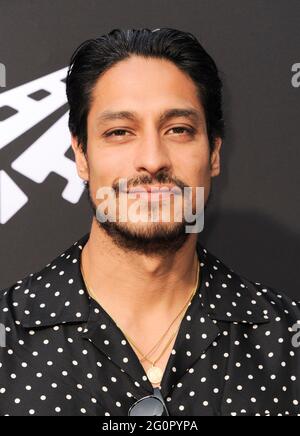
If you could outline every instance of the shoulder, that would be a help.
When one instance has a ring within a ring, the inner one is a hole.
[[[18,325],[18,318],[17,314],[25,311],[26,303],[31,297],[33,290],[36,288],[34,284],[36,278],[46,269],[44,268],[39,271],[35,273],[31,273],[23,278],[12,284],[6,288],[0,290],[0,324],[7,326],[9,326],[12,321],[15,321]]]
[[[46,265],[39,270],[28,275],[14,283],[10,286],[0,291],[0,323],[7,325],[12,323],[26,327],[33,325],[49,325],[59,321],[59,315],[61,315],[64,321],[71,319],[73,313],[66,313],[69,306],[65,306],[66,301],[71,301],[79,307],[83,303],[83,299],[81,290],[80,259],[83,246],[89,236],[87,234],[60,253]]]
[[[254,281],[250,281],[255,290],[257,298],[258,296],[265,306],[268,313],[267,314],[271,320],[276,320],[280,323],[280,320],[289,324],[300,323],[300,302],[294,299],[287,294],[284,290],[269,286],[269,285]]]
[[[247,287],[247,289],[251,289],[251,295],[253,299],[253,303],[263,308],[265,322],[260,325],[253,325],[253,333],[254,337],[257,342],[256,347],[260,343],[264,349],[270,351],[270,356],[274,356],[272,350],[276,350],[282,357],[283,361],[291,359],[297,362],[297,367],[300,363],[300,302],[289,296],[284,290],[273,287],[265,283],[257,282],[248,279],[240,275],[240,278]]]
[[[262,300],[266,308],[267,315],[270,321],[269,332],[277,332],[280,337],[278,341],[288,337],[293,349],[300,347],[300,302],[292,298],[283,290],[279,289],[257,282],[251,282],[256,289],[256,293]]]
[[[244,301],[248,305],[250,310],[260,307],[266,319],[281,321],[289,324],[300,323],[300,302],[289,296],[285,289],[277,288],[266,283],[260,282],[241,274],[226,263],[202,247],[202,252],[209,267],[210,276],[217,278],[217,282],[220,286],[224,286],[229,289],[226,296],[233,299],[237,297]]]
[[[219,317],[225,320],[246,321],[255,324],[257,320],[262,323],[269,321],[271,322],[282,323],[289,326],[294,326],[300,319],[300,302],[290,297],[285,290],[273,287],[266,283],[262,283],[246,276],[235,270],[227,263],[216,256],[199,244],[198,245],[198,251],[202,262],[204,278],[208,280],[208,284],[211,285],[210,292],[206,292],[208,303],[213,306],[214,310]],[[232,317],[226,316],[226,312],[231,313]]]
[[[57,275],[57,272],[56,268],[62,265],[63,254],[64,256],[67,252],[63,252],[46,265],[34,272],[29,273],[28,275],[18,280],[5,288],[0,290],[0,323],[8,322],[12,318],[18,320],[20,315],[26,315],[27,306],[34,302],[37,295],[46,294],[47,288],[47,283],[54,282]]]

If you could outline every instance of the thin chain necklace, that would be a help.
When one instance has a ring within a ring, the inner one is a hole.
[[[127,339],[129,338],[132,344],[142,356],[142,357],[143,358],[139,359],[142,363],[145,359],[146,360],[152,364],[152,360],[151,362],[148,358],[149,354],[150,356],[156,350],[162,341],[173,325],[182,313],[187,307],[190,301],[193,297],[195,293],[195,291],[192,295],[192,296],[185,305],[181,311],[174,320],[168,328],[167,330],[159,341],[150,351],[150,352],[145,355],[143,354],[129,337],[127,334]],[[176,331],[172,337],[170,343],[174,337],[179,329]]]
[[[158,347],[165,337],[168,332],[176,321],[180,316],[185,311],[192,300],[197,290],[199,282],[199,271],[200,267],[199,260],[197,260],[197,269],[196,284],[187,302],[168,328],[156,345],[152,349],[151,351],[145,354],[139,350],[139,349],[131,338],[123,332],[124,336],[128,341],[142,356],[140,362],[147,360],[152,365],[147,371],[147,376],[150,382],[154,384],[160,383],[162,379],[163,375],[163,371],[160,367],[156,366],[156,362],[158,362],[168,348],[171,343],[178,332],[180,328],[181,322],[174,333],[161,353],[158,358],[153,361],[148,359],[148,356],[152,354]],[[85,283],[87,290],[91,297],[97,301],[95,294],[92,289],[88,286],[87,281],[84,274],[82,262],[80,266],[83,279]],[[117,325],[120,330],[122,329]]]
[[[180,328],[180,323],[179,326],[174,333],[161,353],[153,362],[146,357],[152,352],[150,351],[147,355],[143,355],[143,354],[128,335],[123,334],[127,339],[137,350],[144,357],[140,361],[145,359],[152,364],[151,368],[147,371],[147,375],[150,382],[156,384],[161,382],[163,376],[163,372],[160,367],[156,366],[156,362],[160,360],[178,332]],[[156,349],[161,342],[164,338],[166,334],[174,323],[185,310],[190,303],[194,296],[198,287],[199,279],[199,268],[200,266],[198,261],[197,268],[197,283],[193,290],[189,299],[183,308],[177,316],[170,326],[167,331],[162,337],[154,348]]]
[[[148,359],[148,356],[152,354],[153,350],[157,349],[158,345],[161,343],[165,336],[179,317],[186,309],[190,303],[194,296],[198,287],[199,264],[199,262],[198,261],[197,279],[197,283],[192,292],[187,302],[168,328],[167,330],[159,341],[150,352],[145,355],[143,354],[135,344],[133,340],[127,335],[127,339],[130,341],[143,357],[139,360],[141,361],[146,360],[152,364],[153,362]],[[179,329],[174,333],[174,334],[168,344],[166,348],[167,348],[172,341],[174,337]],[[156,360],[155,362],[159,360],[162,356],[161,354]],[[165,350],[166,349],[164,349],[163,354]]]

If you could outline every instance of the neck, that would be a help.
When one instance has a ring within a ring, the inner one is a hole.
[[[121,325],[131,327],[133,320],[136,327],[153,323],[154,318],[158,320],[166,317],[166,312],[170,318],[180,310],[188,300],[197,280],[198,257],[196,251],[197,237],[194,233],[184,246],[176,252],[162,258],[145,256],[140,254],[126,252],[115,245],[108,235],[101,229],[94,219],[89,239],[83,249],[81,261],[86,281],[94,296],[104,309]]]

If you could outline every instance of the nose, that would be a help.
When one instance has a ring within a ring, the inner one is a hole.
[[[139,173],[140,172],[145,173],[145,172],[149,173],[153,176],[158,172],[163,170],[169,172],[171,167],[171,162],[168,150],[167,149],[160,139],[159,134],[155,132],[148,133],[142,136],[140,142],[137,147],[135,156],[134,161],[135,170]]]

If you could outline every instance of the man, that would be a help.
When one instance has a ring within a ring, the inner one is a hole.
[[[200,215],[195,188],[204,188],[203,203],[207,208],[212,178],[220,174],[220,150],[224,134],[221,83],[216,65],[193,35],[173,29],[116,30],[81,45],[72,56],[67,79],[67,94],[70,107],[70,127],[78,174],[85,182],[94,215],[90,231],[40,271],[32,274],[2,292],[0,309],[1,321],[6,330],[6,346],[0,350],[0,411],[2,415],[74,415],[105,416],[168,415],[175,416],[296,415],[300,413],[299,371],[300,365],[294,326],[300,316],[299,305],[273,289],[240,276],[204,248],[197,239],[199,232],[187,231],[187,224]],[[174,218],[189,204],[196,213],[192,220]],[[164,222],[161,213],[180,198],[184,200]],[[104,203],[101,188],[109,188],[117,195]],[[143,220],[136,220],[138,202]],[[185,196],[184,188],[193,188],[191,196]],[[157,220],[144,207],[149,204]],[[164,193],[150,192],[164,187]],[[128,208],[126,213],[121,207],[125,202]],[[142,191],[132,198],[134,190]]]

